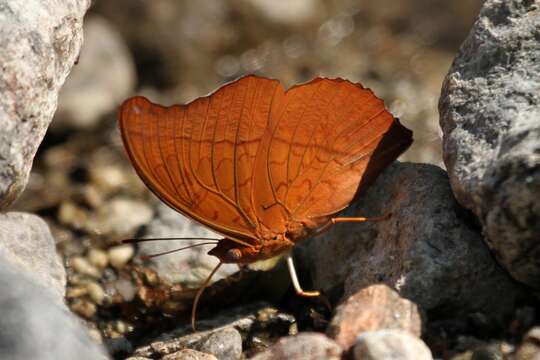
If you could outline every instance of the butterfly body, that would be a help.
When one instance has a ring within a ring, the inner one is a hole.
[[[289,250],[299,241],[326,230],[332,225],[331,218],[349,205],[359,190],[363,190],[382,170],[412,143],[412,133],[404,127],[384,108],[384,104],[369,89],[342,79],[318,79],[285,90],[278,81],[255,76],[247,76],[222,87],[212,94],[185,105],[166,107],[152,103],[143,97],[126,99],[120,110],[120,128],[125,147],[133,165],[147,186],[162,200],[174,209],[225,236],[209,254],[219,257],[221,262],[246,264],[269,258]]]

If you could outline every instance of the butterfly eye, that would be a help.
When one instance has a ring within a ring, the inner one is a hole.
[[[239,249],[235,248],[231,249],[230,248],[227,252],[227,259],[234,262],[238,261],[242,257],[242,253]]]

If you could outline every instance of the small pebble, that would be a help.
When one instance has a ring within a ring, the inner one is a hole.
[[[103,342],[103,338],[99,330],[94,328],[90,328],[89,330],[88,328],[88,333],[90,336],[92,338],[101,345]]]
[[[84,300],[80,300],[73,303],[70,307],[73,312],[83,317],[88,319],[93,317],[95,314],[97,309],[95,304],[89,301]]]
[[[123,278],[119,278],[115,283],[115,287],[117,291],[122,297],[125,301],[131,301],[134,297],[136,293],[136,290],[132,282],[127,279]]]
[[[105,295],[105,293],[102,287],[98,283],[94,282],[89,282],[87,285],[88,293],[93,302],[99,305],[101,305],[103,302]]]
[[[125,174],[120,167],[112,165],[104,165],[97,167],[90,169],[90,177],[93,183],[101,190],[106,193],[112,192],[121,187],[126,183],[127,179]]]
[[[120,334],[124,334],[129,331],[129,326],[125,322],[118,320],[115,324],[116,331],[120,333]]]
[[[84,210],[80,208],[72,202],[63,202],[60,206],[58,213],[58,218],[61,223],[67,225],[76,229],[83,229],[88,222],[88,214]]]
[[[153,209],[145,202],[128,198],[118,197],[109,201],[105,204],[97,209],[96,215],[92,222],[93,227],[97,233],[107,234],[113,237],[118,236],[124,236],[133,232],[143,225],[147,224],[153,218]]]
[[[163,356],[161,360],[218,360],[214,355],[205,353],[190,349],[184,349],[177,352]]]
[[[116,268],[121,268],[133,257],[134,253],[134,249],[132,245],[127,244],[125,245],[117,246],[113,247],[108,250],[108,254],[109,260],[112,266]]]
[[[106,252],[100,249],[91,249],[88,254],[87,257],[89,262],[93,265],[97,267],[102,269],[106,267],[108,265],[109,259]]]
[[[88,262],[85,258],[81,257],[75,257],[71,259],[71,267],[78,273],[88,275],[96,278],[100,277],[100,271],[94,266]]]
[[[73,287],[67,288],[66,293],[66,298],[78,298],[84,296],[88,294],[88,288],[86,287],[79,286],[77,287]]]

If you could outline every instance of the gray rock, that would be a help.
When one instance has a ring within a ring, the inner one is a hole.
[[[192,284],[200,284],[209,274],[218,262],[217,258],[206,254],[214,245],[196,247],[151,259],[150,265],[156,270],[161,277],[169,281]],[[164,204],[160,204],[155,218],[149,224],[141,237],[199,237],[222,238],[222,236],[207,229],[188,219]],[[144,242],[139,244],[139,251],[141,255],[149,255],[168,251],[203,242],[195,240],[184,241],[174,240]],[[213,281],[226,277],[238,270],[237,266],[233,264],[224,264],[213,277]]]
[[[425,311],[443,307],[447,316],[460,316],[483,310],[487,316],[499,319],[512,313],[516,299],[521,295],[521,287],[508,276],[493,259],[480,234],[468,219],[469,215],[453,198],[446,172],[433,165],[396,162],[384,171],[372,186],[353,204],[341,216],[373,216],[391,213],[391,217],[384,221],[359,224],[337,224],[328,233],[310,240],[301,250],[306,250],[315,288],[325,290],[339,287],[344,283],[345,299],[359,290],[372,284],[383,283],[397,290],[400,295],[413,301]]]
[[[65,269],[56,251],[55,243],[48,226],[42,219],[34,215],[24,213],[10,212],[12,213],[0,214],[0,251],[11,263],[19,268],[36,282],[49,289],[56,298],[59,303],[63,303],[66,283],[66,276]]]
[[[257,303],[247,306],[243,306],[227,310],[209,319],[196,321],[199,331],[193,333],[191,326],[187,324],[167,333],[161,334],[158,338],[151,341],[148,345],[137,348],[133,355],[148,358],[159,358],[176,353],[180,350],[190,349],[213,354],[220,359],[241,359],[243,338],[249,344],[250,339],[256,338],[258,346],[267,346],[277,336],[291,335],[297,332],[295,319],[290,315],[282,313],[262,303]]]
[[[444,134],[444,161],[449,172],[452,188],[459,202],[474,212],[481,222],[486,240],[500,263],[517,279],[540,290],[540,194],[540,44],[539,40],[540,8],[538,1],[520,0],[488,0],[484,4],[478,19],[453,64],[445,80],[439,105],[440,121]]]
[[[432,356],[429,349],[420,339],[405,331],[394,329],[390,330],[381,330],[366,332],[359,336],[353,351],[355,360],[384,360],[388,359],[397,360],[431,360]]]
[[[166,355],[161,360],[215,360],[219,359],[210,354],[205,353],[197,351],[190,349],[183,349],[183,350],[176,352],[172,354]]]
[[[0,86],[0,209],[5,207],[15,200],[25,187],[35,153],[42,139],[56,109],[58,92],[78,56],[82,41],[82,20],[91,0],[60,0],[52,2],[41,0],[0,0]]]
[[[336,360],[341,359],[342,350],[334,341],[319,333],[313,333],[305,332],[298,335],[286,337],[281,339],[269,349],[252,357],[251,360]]]
[[[0,308],[2,312],[0,319],[0,358],[7,360],[16,360],[39,359],[46,360],[67,359],[92,360],[107,359],[104,350],[89,337],[87,331],[73,315],[44,287],[35,283],[27,274],[11,264],[4,256],[4,254],[0,254]]]
[[[117,30],[102,17],[94,16],[85,19],[84,30],[84,42],[78,64],[70,75],[60,93],[57,112],[51,125],[52,130],[66,126],[77,128],[89,128],[94,127],[103,115],[116,110],[117,105],[132,93],[136,80],[135,69],[132,57]]]
[[[238,330],[232,327],[228,327],[216,332],[211,333],[201,344],[197,350],[215,355],[217,358],[225,360],[239,360],[242,356],[242,338]]]

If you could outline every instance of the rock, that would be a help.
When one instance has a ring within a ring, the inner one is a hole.
[[[286,337],[281,339],[269,349],[251,358],[251,360],[336,360],[341,359],[342,350],[334,341],[319,333],[313,333],[305,332],[298,335]]]
[[[418,338],[405,331],[394,329],[389,330],[381,330],[365,332],[359,336],[353,351],[355,360],[381,360],[385,359],[400,360],[431,360],[432,356],[428,347]]]
[[[540,327],[535,327],[527,332],[512,359],[515,360],[535,360],[540,358]]]
[[[409,332],[418,337],[421,335],[422,325],[421,318],[417,306],[410,301],[400,297],[399,294],[387,286],[382,284],[372,285],[359,291],[351,296],[337,308],[327,331],[328,335],[336,341],[345,351],[354,345],[357,336],[363,332],[384,329],[401,329]]]
[[[104,269],[108,264],[109,260],[108,256],[106,252],[102,250],[94,248],[91,248],[87,254],[87,258],[90,264],[100,269]]]
[[[315,18],[319,13],[318,9],[321,5],[319,0],[292,0],[285,2],[270,2],[263,0],[245,0],[246,6],[251,6],[261,15],[272,22],[285,25],[293,25],[306,22]]]
[[[392,214],[388,220],[361,224],[337,224],[324,235],[307,241],[300,250],[299,255],[306,254],[305,262],[310,266],[315,288],[329,291],[344,286],[345,298],[372,284],[383,283],[398,291],[401,296],[413,301],[424,310],[446,309],[439,314],[450,317],[458,317],[481,311],[489,318],[498,321],[512,314],[516,300],[522,295],[522,289],[495,262],[468,213],[457,204],[452,194],[446,173],[436,166],[424,164],[394,163],[382,173],[372,186],[340,216],[374,216],[384,214]]]
[[[70,259],[69,266],[73,268],[73,270],[80,274],[87,275],[95,278],[99,278],[101,275],[101,273],[98,268],[89,263],[87,259],[82,257],[72,257],[74,258]]]
[[[2,313],[0,320],[0,342],[1,346],[0,357],[6,360],[49,359],[66,359],[93,360],[108,359],[103,349],[90,338],[87,331],[73,315],[67,311],[64,305],[59,303],[57,298],[43,285],[35,283],[32,278],[12,264],[6,258],[4,253],[0,253],[0,306]]]
[[[197,247],[150,259],[150,266],[156,270],[160,277],[175,283],[183,283],[200,284],[218,263],[217,257],[206,255],[213,245]],[[141,238],[172,237],[197,237],[222,238],[222,236],[210,231],[185,217],[163,204],[159,204],[155,218],[147,226]],[[172,250],[202,242],[195,240],[184,241],[176,240],[145,242],[139,244],[139,255],[149,255]],[[237,271],[238,267],[233,264],[224,264],[213,277],[213,281],[226,277]]]
[[[162,334],[147,345],[137,348],[132,355],[150,358],[160,358],[174,353],[184,349],[191,349],[208,353],[213,353],[218,359],[240,359],[242,356],[243,340],[250,348],[260,346],[266,347],[278,337],[296,333],[296,322],[293,316],[282,313],[262,303],[256,304],[229,309],[209,319],[201,319],[197,321],[198,332],[193,332],[189,324],[185,324],[170,332]],[[258,339],[256,345],[252,339]]]
[[[6,207],[16,199],[26,185],[34,156],[56,109],[58,93],[78,56],[82,41],[82,20],[91,0],[62,0],[51,2],[40,0],[19,1],[15,0],[0,0],[0,62],[1,66],[0,77],[0,209]]]
[[[95,282],[89,282],[87,285],[88,294],[91,300],[95,303],[99,305],[102,304],[105,297],[105,293],[104,290],[101,285]]]
[[[197,351],[190,349],[183,349],[183,350],[176,352],[172,354],[166,355],[161,360],[215,360],[219,359],[213,355]]]
[[[142,201],[121,197],[116,197],[103,206],[98,208],[95,217],[87,227],[89,230],[95,228],[98,233],[110,234],[112,236],[125,236],[134,233],[140,227],[148,223],[153,218],[153,210],[149,205]]]
[[[66,283],[66,275],[64,267],[56,251],[55,243],[48,226],[42,219],[37,216],[25,213],[11,212],[4,214],[0,214],[0,252],[12,263],[21,269],[36,282],[49,289],[54,295],[59,303],[63,303]]]
[[[173,354],[179,350],[184,349],[192,349],[206,353],[210,353],[220,359],[237,360],[242,357],[242,338],[237,329],[233,326],[228,325],[220,328],[209,331],[190,333],[176,337],[172,334],[163,334],[164,338],[173,337],[170,339],[161,341],[159,340],[154,341],[148,346],[137,349],[134,354],[138,356],[152,357],[159,356],[165,356]],[[185,332],[182,328],[181,332]]]
[[[198,350],[215,355],[218,359],[239,360],[242,356],[242,338],[238,330],[232,327],[229,327],[222,330],[211,333],[201,344]]]
[[[117,105],[130,95],[133,90],[136,80],[134,63],[129,52],[120,35],[112,25],[104,18],[97,16],[87,17],[84,26],[84,44],[80,53],[79,61],[60,92],[58,109],[51,126],[52,130],[67,126],[77,128],[90,128],[95,126],[102,116],[116,110]]]
[[[444,160],[449,173],[452,188],[459,202],[474,212],[482,224],[484,236],[497,259],[511,274],[514,278],[536,289],[540,289],[540,201],[540,106],[540,43],[537,38],[540,25],[540,7],[537,1],[511,0],[490,0],[485,2],[478,19],[455,60],[444,82],[439,105],[440,121],[444,136]]]
[[[121,268],[133,257],[134,253],[134,247],[130,244],[124,244],[126,245],[116,246],[109,249],[108,252],[109,261],[113,267],[117,268]]]

